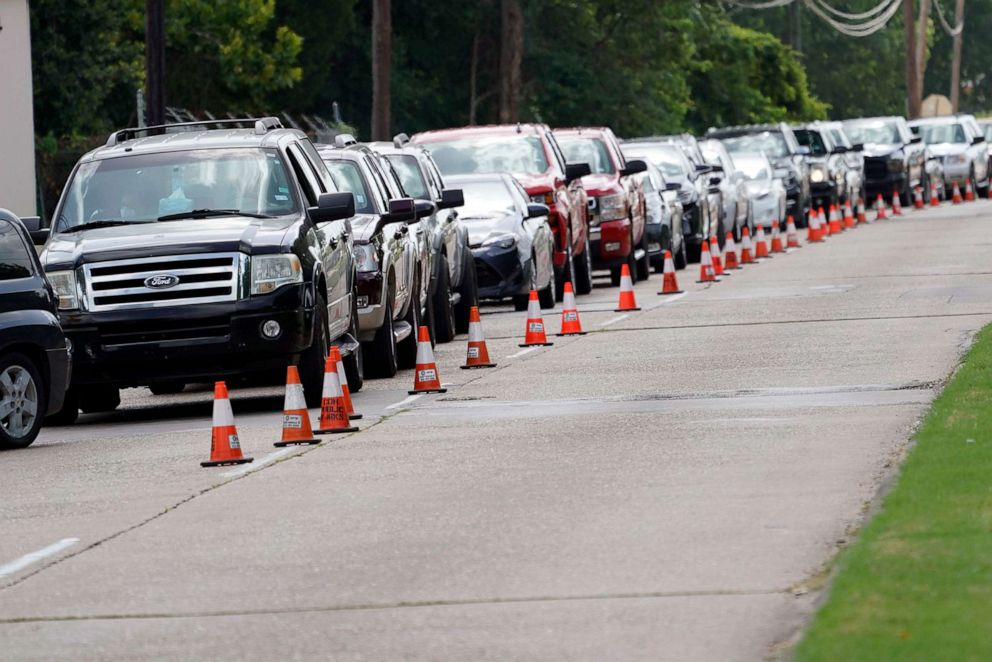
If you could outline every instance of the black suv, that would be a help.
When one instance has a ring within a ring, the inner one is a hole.
[[[797,226],[804,226],[811,203],[809,171],[804,158],[809,154],[809,149],[800,145],[792,129],[786,123],[762,124],[708,129],[706,137],[721,140],[731,154],[745,152],[763,152],[776,168],[788,170],[788,175],[783,181],[786,191],[786,214],[794,217]]]
[[[71,370],[70,346],[58,322],[56,297],[45,277],[31,240],[43,242],[47,232],[38,229],[39,222],[37,218],[23,220],[33,231],[30,236],[18,218],[8,210],[0,209],[0,449],[25,448],[36,439],[46,415],[61,409]]]
[[[117,131],[104,146],[84,155],[71,174],[55,212],[53,230],[40,259],[59,298],[60,320],[74,347],[74,373],[59,420],[70,423],[79,412],[110,411],[119,405],[121,387],[150,386],[154,393],[177,391],[187,384],[221,379],[257,383],[281,383],[287,364],[298,363],[307,400],[313,407],[320,403],[324,361],[332,341],[341,347],[350,386],[361,388],[362,369],[354,299],[350,217],[354,215],[354,195],[338,191],[309,139],[301,131],[284,129],[277,118],[202,122]]]
[[[864,186],[869,202],[873,200],[880,194],[886,199],[891,200],[894,194],[899,194],[902,206],[909,206],[912,202],[912,193],[915,188],[924,184],[927,149],[921,137],[913,134],[905,119],[897,116],[849,119],[843,122],[844,130],[851,140],[864,145]]]

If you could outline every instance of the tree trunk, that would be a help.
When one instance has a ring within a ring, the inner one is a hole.
[[[950,98],[952,107],[952,112],[958,112],[959,106],[960,84],[960,70],[963,35],[963,31],[953,38],[953,49]],[[956,4],[955,19],[954,27],[963,26],[964,16],[964,0],[957,0]]]
[[[519,121],[519,107],[521,91],[521,69],[523,54],[523,37],[524,21],[518,0],[501,0],[501,40],[499,78],[499,121],[504,124]]]
[[[148,126],[157,126],[165,123],[165,44],[164,17],[164,0],[146,0],[146,52],[145,57],[146,79],[146,116],[145,121]]]
[[[371,127],[372,141],[390,140],[391,119],[390,115],[391,101],[390,76],[391,70],[391,0],[373,0],[372,25],[372,82],[373,90]]]
[[[470,64],[470,78],[469,85],[470,103],[468,124],[473,126],[476,122],[476,115],[478,99],[477,98],[477,76],[479,53],[479,34],[477,30],[473,37]]]
[[[931,8],[931,0],[920,0],[920,5],[919,16],[917,20],[916,47],[916,60],[918,85],[922,95],[925,89],[925,74],[927,58],[926,51],[929,19]]]
[[[903,0],[905,44],[905,76],[907,92],[907,114],[910,120],[919,118],[921,114],[922,100],[916,61],[916,34],[914,16],[914,0]]]

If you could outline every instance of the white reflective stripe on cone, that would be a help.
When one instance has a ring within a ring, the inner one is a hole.
[[[343,392],[341,386],[339,377],[337,371],[325,371],[322,388],[322,399],[325,399],[337,397],[343,397]]]
[[[663,269],[664,273],[672,273],[675,271],[674,262],[671,257],[666,257],[664,261],[664,265]]]
[[[294,384],[287,384],[284,405],[284,410],[289,411],[306,409],[306,404],[302,384],[296,383]]]
[[[432,349],[429,341],[419,342],[417,348],[417,352],[415,361],[416,365],[421,365],[433,363],[435,361]]]
[[[468,342],[481,342],[484,340],[483,335],[481,328],[481,323],[477,322],[472,322],[469,324],[468,337]]]
[[[631,276],[625,275],[621,277],[621,291],[633,291],[633,285]]]
[[[214,399],[213,414],[213,427],[226,427],[235,425],[233,414],[229,398]]]
[[[575,297],[573,292],[565,291],[562,304],[564,310],[572,310],[576,309],[576,302]]]
[[[538,300],[530,300],[528,304],[528,319],[536,319],[541,317],[540,304]]]

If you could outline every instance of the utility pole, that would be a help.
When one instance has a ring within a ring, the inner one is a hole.
[[[391,71],[391,0],[373,0],[372,23],[372,75],[373,93],[371,126],[372,140],[381,141],[390,139],[391,116],[390,118],[391,100],[390,75]]]
[[[964,0],[957,0],[955,14],[955,29],[962,27],[961,31],[953,37],[953,48],[951,82],[950,99],[952,107],[952,112],[957,113],[959,108],[960,78],[961,56],[962,52],[964,11]]]
[[[501,33],[499,79],[499,121],[504,124],[519,121],[519,105],[521,93],[521,69],[524,47],[524,18],[518,0],[501,0]]]
[[[916,40],[914,14],[914,0],[903,0],[905,42],[905,74],[907,94],[907,113],[909,119],[915,119],[920,117],[922,109],[922,96],[916,58]]]
[[[801,2],[791,2],[788,6],[789,42],[790,46],[798,53],[802,54],[802,33]]]
[[[145,63],[146,75],[146,88],[147,125],[154,126],[164,124],[165,108],[165,55],[164,0],[146,0],[146,33],[145,37],[146,45]]]
[[[920,0],[919,16],[917,18],[916,49],[916,61],[918,85],[922,96],[925,86],[926,52],[929,18],[931,10],[931,0]]]

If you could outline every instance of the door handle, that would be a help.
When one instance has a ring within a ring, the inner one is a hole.
[[[329,243],[332,249],[337,248],[339,242],[337,238],[329,238]]]

